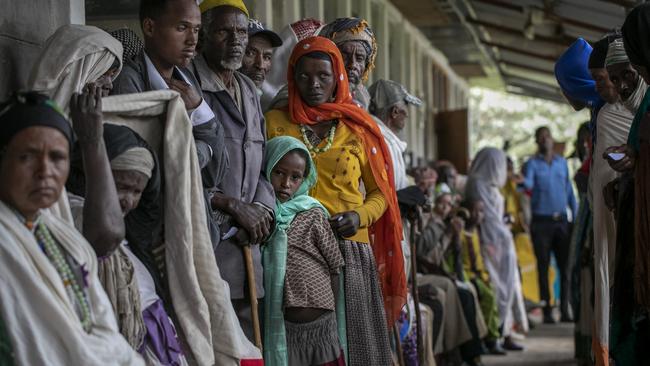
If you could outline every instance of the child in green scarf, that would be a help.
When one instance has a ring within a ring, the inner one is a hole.
[[[338,275],[344,263],[337,241],[329,225],[327,210],[315,199],[308,195],[309,190],[316,182],[316,171],[306,146],[293,137],[283,136],[269,140],[266,147],[265,174],[273,187],[276,197],[276,228],[263,249],[264,282],[266,294],[264,301],[264,352],[265,364],[273,366],[298,365],[338,365],[343,359],[338,333],[336,311],[336,295],[338,291]]]

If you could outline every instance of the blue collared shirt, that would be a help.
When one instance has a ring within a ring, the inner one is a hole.
[[[555,155],[550,165],[541,155],[536,155],[527,161],[525,168],[525,179],[524,184],[527,189],[532,190],[531,208],[534,215],[550,216],[559,215],[565,215],[567,208],[571,209],[573,218],[577,212],[577,204],[570,179],[567,161],[561,156]]]

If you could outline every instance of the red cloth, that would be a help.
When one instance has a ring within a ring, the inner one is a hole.
[[[375,257],[384,300],[384,304],[389,328],[396,321],[402,308],[406,302],[407,288],[401,245],[402,235],[402,226],[394,183],[394,174],[391,156],[380,129],[369,114],[353,102],[349,89],[349,83],[343,60],[340,51],[332,41],[323,37],[309,37],[299,42],[295,47],[290,58],[287,77],[288,83],[289,103],[288,107],[292,122],[298,124],[315,125],[322,121],[337,119],[351,129],[363,142],[376,183],[386,199],[387,209],[380,219],[370,227],[371,243]],[[334,77],[337,82],[335,101],[311,107],[304,103],[294,82],[294,69],[299,59],[306,54],[318,51],[326,53],[331,57]]]

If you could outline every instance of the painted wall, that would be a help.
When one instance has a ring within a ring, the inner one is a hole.
[[[59,26],[72,23],[77,24],[83,24],[85,19],[84,0],[30,0],[26,1],[6,0],[0,0],[0,53],[0,100],[6,99],[13,91],[24,89],[33,63],[39,53],[43,43]]]

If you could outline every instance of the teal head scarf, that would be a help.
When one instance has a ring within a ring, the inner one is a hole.
[[[265,295],[264,300],[264,358],[266,366],[287,366],[288,362],[283,307],[284,285],[286,269],[287,251],[287,236],[286,232],[297,214],[319,207],[327,217],[328,213],[321,203],[308,195],[309,190],[315,185],[317,178],[316,170],[308,150],[303,143],[293,137],[281,136],[269,140],[266,146],[264,167],[266,177],[270,182],[273,169],[286,154],[294,150],[302,151],[307,163],[307,175],[299,188],[291,199],[286,202],[282,203],[276,199],[275,218],[275,230],[262,248],[262,258],[263,262]]]

